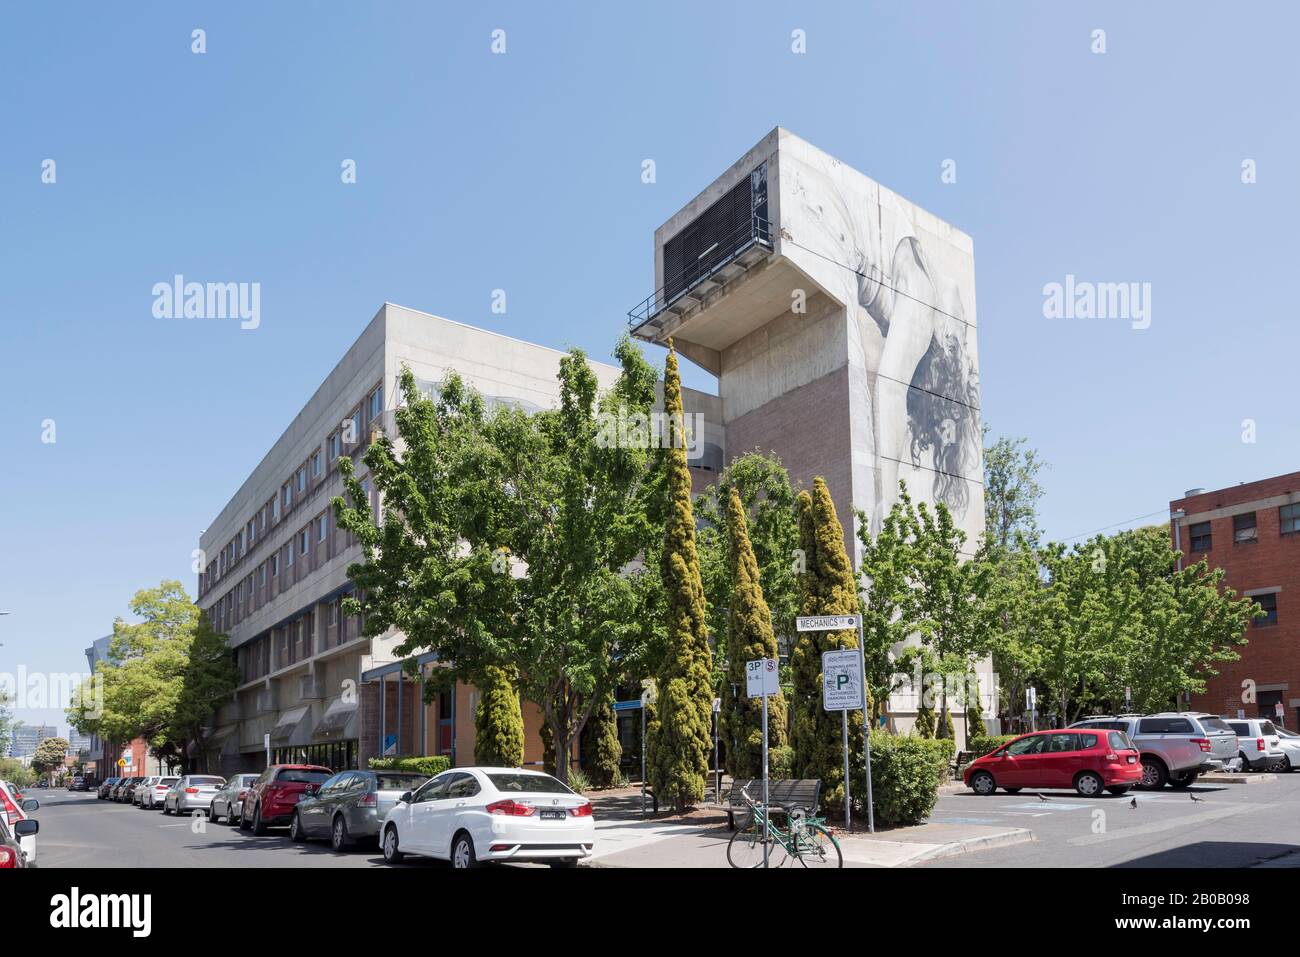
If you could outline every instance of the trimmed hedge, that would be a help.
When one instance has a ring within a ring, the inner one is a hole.
[[[368,761],[370,770],[401,771],[419,773],[432,777],[450,769],[451,765],[450,758],[444,754],[433,756],[388,758],[372,758]]]
[[[999,736],[975,736],[968,739],[966,750],[976,757],[985,756],[1020,735],[1001,735]]]
[[[897,825],[909,825],[922,823],[933,810],[938,796],[938,788],[952,755],[952,742],[913,736],[900,736],[881,729],[870,733],[874,814],[884,822]]]

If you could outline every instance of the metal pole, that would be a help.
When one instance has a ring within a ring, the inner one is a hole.
[[[641,708],[642,714],[641,755],[641,813],[643,817],[646,812],[646,707],[643,699]]]
[[[763,822],[764,830],[762,835],[763,847],[763,868],[769,868],[769,846],[767,820],[768,814],[769,787],[768,744],[768,700],[765,687],[762,697],[762,771],[763,781]]]
[[[720,711],[716,711],[713,716],[714,720],[714,736],[715,790],[715,803],[721,805],[720,788],[719,743]]]
[[[866,801],[868,816],[869,833],[875,833],[874,824],[874,815],[870,745],[871,719],[870,710],[867,706],[867,673],[865,663],[865,647],[863,617],[859,613],[858,618],[858,629],[860,660],[862,671],[864,715],[864,759],[866,779]]]
[[[850,830],[851,824],[850,770],[849,763],[848,724],[848,709],[841,711],[842,717],[842,749],[844,764],[844,826],[846,831]]]

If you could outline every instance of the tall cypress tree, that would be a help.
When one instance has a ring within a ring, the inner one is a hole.
[[[762,770],[762,702],[746,697],[746,662],[763,658],[777,658],[778,650],[770,613],[760,582],[759,569],[750,540],[745,512],[737,488],[730,487],[726,508],[729,570],[732,586],[728,612],[728,680],[723,689],[723,717],[727,744],[727,770],[735,779],[760,777]],[[786,703],[781,693],[768,699],[769,749],[786,746]]]
[[[595,706],[584,730],[586,738],[586,759],[583,768],[592,784],[598,787],[611,787],[618,778],[622,749],[619,738],[617,717],[614,707],[614,697],[612,693],[604,696],[603,700]]]
[[[481,694],[475,715],[476,736],[475,741],[475,763],[482,765],[504,767],[521,767],[524,759],[524,729],[518,692],[507,670],[497,666],[489,666],[484,669],[484,679],[479,688]]]
[[[703,798],[708,771],[712,701],[712,656],[708,643],[705,601],[696,543],[680,381],[676,355],[670,339],[664,379],[664,409],[668,420],[667,479],[669,507],[661,567],[666,609],[667,649],[658,680],[657,727],[652,739],[649,777],[657,795],[679,812]]]
[[[856,631],[799,633],[792,654],[794,689],[792,736],[795,776],[822,779],[822,805],[830,814],[841,810],[845,799],[841,713],[822,710],[822,651],[858,648]],[[855,615],[860,612],[857,581],[844,546],[843,530],[824,479],[816,477],[811,494],[801,491],[798,500],[800,538],[804,561],[802,614],[807,615]],[[854,744],[862,742],[862,711],[849,712],[850,770],[856,782],[863,771],[861,751]]]

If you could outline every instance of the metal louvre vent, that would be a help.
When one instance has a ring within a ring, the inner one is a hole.
[[[766,169],[765,163],[716,201],[680,232],[665,243],[663,249],[664,303],[670,303],[742,248],[754,241],[754,224],[756,220],[765,225],[767,220]]]

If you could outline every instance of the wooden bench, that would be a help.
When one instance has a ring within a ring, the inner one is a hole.
[[[768,805],[781,810],[799,808],[811,816],[818,811],[822,783],[820,779],[792,779],[768,780]],[[757,803],[762,801],[763,787],[761,779],[735,779],[729,793],[727,814],[729,830],[737,830],[737,814],[741,814],[742,825],[747,827],[751,812],[742,792],[747,790],[750,798]]]
[[[962,773],[962,769],[979,755],[972,751],[959,751],[956,755],[954,762],[949,765],[949,770],[953,779],[959,779]]]

